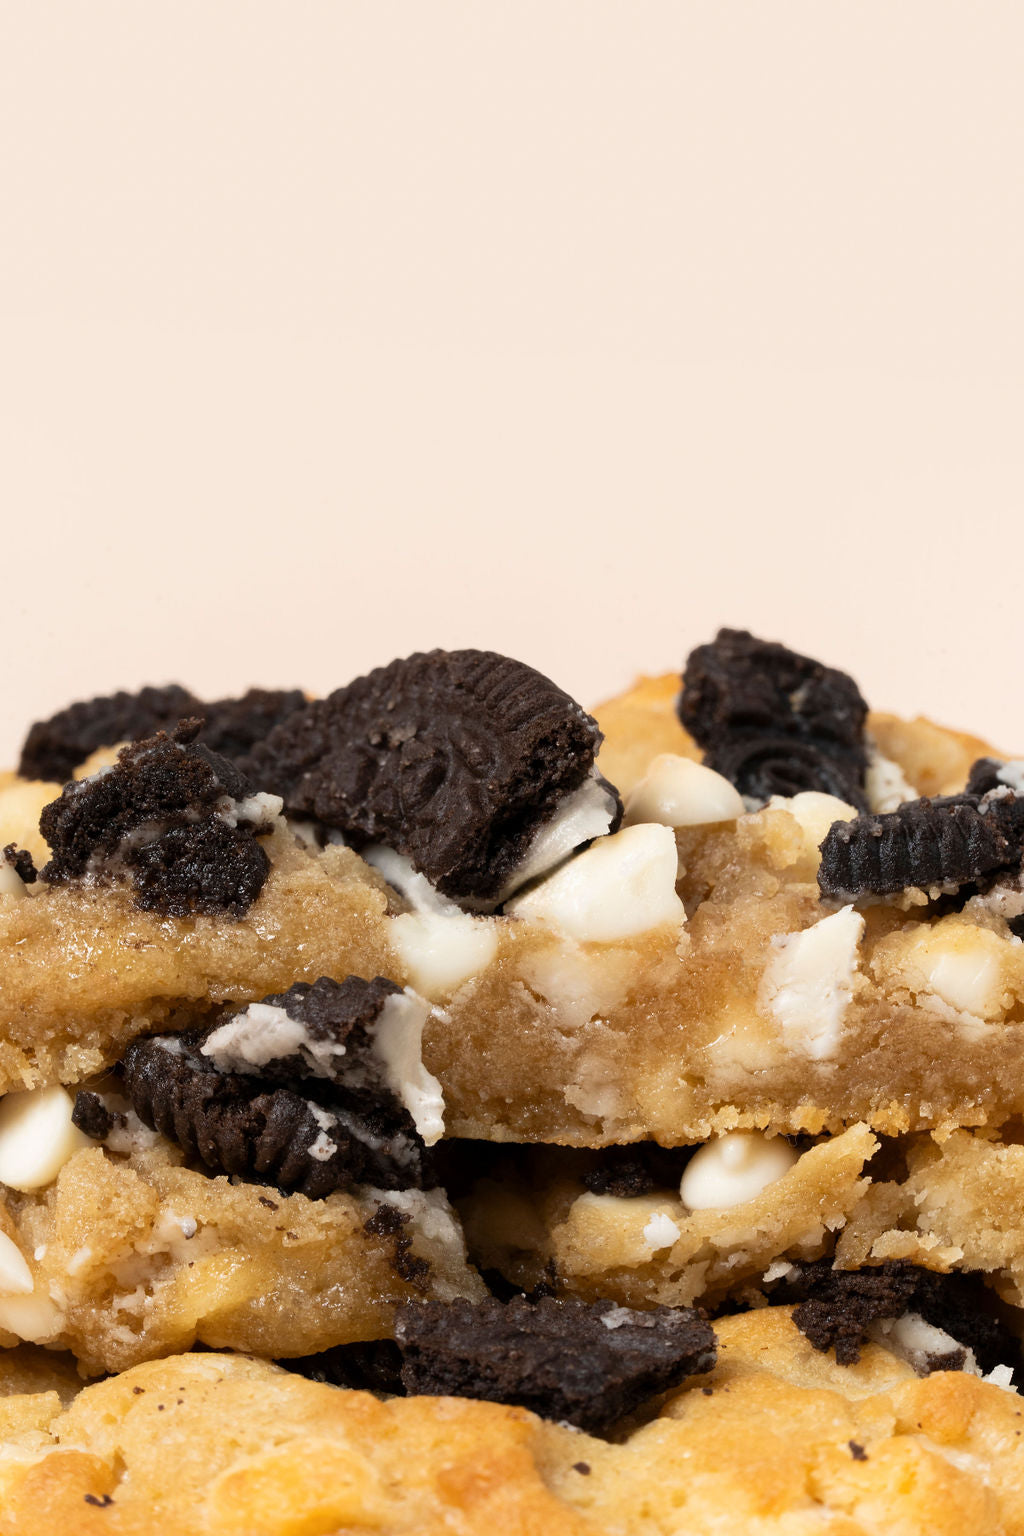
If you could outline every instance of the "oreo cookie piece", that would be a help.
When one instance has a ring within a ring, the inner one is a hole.
[[[823,896],[847,902],[868,895],[891,895],[910,887],[956,889],[980,878],[1019,868],[1024,850],[1024,801],[1005,788],[983,796],[968,794],[908,801],[890,814],[866,815],[832,825],[822,843],[818,882]]]
[[[269,859],[256,838],[270,830],[279,807],[272,796],[252,795],[249,784],[232,764],[195,741],[199,722],[190,720],[169,736],[162,732],[122,749],[115,765],[81,781],[67,784],[60,797],[43,808],[39,827],[53,853],[41,876],[51,884],[85,881],[131,883],[138,907],[176,918],[202,913],[242,917],[259,895],[269,872]]]
[[[436,1104],[430,1102],[431,1084],[440,1103],[437,1081],[408,1065],[430,1006],[381,977],[369,982],[352,976],[341,984],[325,977],[271,997],[199,1032],[137,1040],[129,1046],[123,1063],[124,1089],[139,1119],[171,1139],[208,1168],[318,1198],[362,1182],[384,1189],[426,1188],[435,1182],[427,1147],[416,1121],[439,1133],[443,1126]],[[420,1263],[408,1255],[400,1212],[390,1226],[375,1233],[395,1239],[396,1265]],[[83,1121],[93,1116],[89,1105],[80,1110]]]
[[[593,1303],[545,1298],[532,1302],[520,1297],[503,1304],[498,1300],[407,1303],[397,1313],[395,1335],[403,1360],[401,1379],[408,1394],[452,1395],[520,1405],[547,1419],[568,1422],[590,1432],[602,1432],[655,1395],[680,1384],[688,1376],[712,1370],[717,1350],[711,1326],[694,1310],[659,1307],[639,1312],[604,1300]]]
[[[291,713],[305,705],[305,695],[299,690],[250,689],[244,696],[203,703],[189,690],[175,683],[162,687],[144,687],[136,693],[121,692],[76,703],[31,727],[22,748],[18,769],[21,777],[67,782],[75,769],[97,749],[147,737],[159,730],[171,731],[180,720],[189,717],[203,717],[200,739],[213,750],[229,758],[241,757]]]
[[[378,669],[300,711],[276,729],[242,763],[256,782],[282,796],[289,812],[339,830],[356,849],[379,844],[403,856],[443,894],[477,909],[506,899],[519,879],[531,878],[547,867],[535,858],[541,837],[548,833],[552,863],[583,842],[617,827],[622,808],[616,792],[595,774],[594,761],[601,736],[595,721],[563,691],[533,668],[491,652],[464,650],[418,654]]]
[[[863,736],[868,707],[852,677],[774,642],[765,642],[744,631],[721,629],[713,642],[696,648],[687,659],[678,710],[681,721],[704,752],[705,764],[727,777],[743,795],[762,802],[774,795],[790,796],[809,789],[828,793],[866,811],[865,777],[868,759]]]
[[[310,1356],[277,1360],[277,1365],[313,1381],[344,1388],[398,1396],[405,1394],[401,1379],[401,1353],[391,1338],[337,1346]]]
[[[6,845],[0,853],[0,864],[5,865],[12,869],[25,884],[33,884],[37,878],[37,871],[31,854],[28,850],[20,848],[13,842]]]
[[[1020,1342],[998,1314],[998,1302],[978,1274],[940,1274],[900,1261],[890,1261],[878,1267],[849,1271],[835,1270],[827,1259],[795,1267],[772,1295],[772,1300],[799,1301],[792,1318],[798,1327],[819,1352],[834,1349],[838,1364],[857,1364],[861,1349],[869,1337],[886,1342],[885,1324],[915,1317],[940,1333],[936,1340],[924,1329],[922,1342],[915,1350],[913,1329],[903,1350],[921,1374],[938,1369],[963,1369],[972,1353],[977,1368],[985,1374],[999,1365],[1009,1365],[1019,1374],[1022,1362]],[[893,1344],[901,1340],[898,1332],[893,1335]],[[943,1335],[954,1347],[942,1342]]]
[[[695,1148],[663,1148],[653,1142],[642,1142],[619,1147],[607,1147],[596,1154],[593,1163],[582,1175],[582,1182],[589,1192],[600,1195],[606,1194],[626,1198],[650,1194],[658,1188],[678,1188],[683,1170]]]

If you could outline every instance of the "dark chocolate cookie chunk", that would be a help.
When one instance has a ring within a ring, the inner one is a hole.
[[[32,856],[28,850],[22,849],[12,842],[6,845],[0,853],[0,862],[12,868],[25,884],[33,884],[37,878],[37,871]]]
[[[405,1395],[401,1377],[401,1353],[392,1339],[380,1340],[337,1346],[314,1355],[289,1359],[279,1359],[276,1363],[286,1369],[314,1381],[352,1390],[361,1390],[390,1395]]]
[[[975,761],[970,770],[966,789],[966,793],[983,796],[993,791],[1014,788],[1020,777],[1020,764],[1009,764],[999,759],[991,757],[983,757]]]
[[[402,1381],[409,1394],[452,1395],[520,1405],[546,1418],[573,1423],[592,1432],[604,1430],[655,1395],[681,1383],[687,1376],[712,1370],[717,1350],[710,1325],[693,1310],[657,1307],[645,1312],[622,1308],[607,1300],[594,1303],[546,1298],[533,1303],[519,1297],[503,1305],[498,1300],[410,1303],[398,1310],[395,1336],[403,1358]]]
[[[75,769],[99,748],[151,735],[161,729],[170,730],[182,719],[197,713],[200,703],[190,691],[176,684],[161,687],[145,687],[136,693],[122,692],[72,704],[46,720],[37,722],[30,728],[22,749],[18,770],[21,777],[67,782]]]
[[[649,1194],[658,1188],[677,1188],[684,1168],[695,1148],[662,1148],[653,1142],[642,1142],[620,1147],[609,1147],[594,1155],[592,1163],[582,1174],[582,1182],[589,1192],[600,1195],[607,1194],[626,1198]]]
[[[443,893],[458,900],[496,901],[536,835],[569,794],[581,788],[591,771],[601,737],[595,721],[547,678],[524,664],[490,652],[465,650],[417,654],[376,670],[297,713],[276,730],[242,763],[260,787],[282,795],[289,811],[339,829],[356,848],[379,843],[403,855]]]
[[[978,1274],[940,1274],[900,1261],[890,1261],[878,1267],[850,1271],[834,1270],[828,1260],[795,1267],[772,1298],[798,1302],[793,1320],[817,1350],[825,1352],[834,1347],[838,1364],[856,1364],[872,1323],[897,1319],[911,1311],[951,1337],[961,1347],[959,1360],[955,1351],[942,1351],[921,1361],[924,1370],[962,1369],[970,1349],[984,1374],[1003,1363],[1020,1372],[1021,1344],[999,1315],[999,1303]]]
[[[90,1090],[82,1090],[77,1092],[72,1114],[72,1123],[86,1135],[97,1141],[104,1141],[114,1129],[123,1126],[125,1122],[125,1115],[110,1109],[100,1094]]]
[[[775,643],[759,640],[748,632],[722,629],[711,643],[696,648],[687,660],[679,706],[680,720],[704,751],[706,764],[730,779],[743,794],[759,800],[811,790],[829,793],[866,810],[864,784],[867,762],[864,734],[867,706],[854,681],[845,674]]]
[[[173,683],[164,687],[145,687],[136,693],[123,692],[76,703],[32,726],[23,745],[18,770],[21,777],[67,782],[76,768],[98,749],[149,736],[160,730],[170,731],[185,717],[202,717],[201,741],[228,759],[243,756],[272,729],[307,702],[301,690],[251,689],[241,697],[202,702],[190,690]]]
[[[130,1044],[123,1064],[125,1091],[141,1120],[166,1136],[209,1169],[319,1199],[362,1182],[386,1189],[422,1187],[429,1182],[425,1149],[406,1113],[388,1106],[358,1114],[339,1103],[330,1108],[287,1087],[265,1085],[258,1077],[218,1071],[201,1053],[198,1038],[182,1036],[139,1040]]]
[[[43,808],[39,827],[53,853],[41,876],[52,884],[88,879],[100,882],[128,881],[134,888],[136,905],[172,917],[211,912],[241,918],[257,898],[269,873],[269,859],[256,838],[271,825],[266,805],[250,797],[248,784],[233,765],[193,739],[199,726],[193,720],[176,729],[173,738],[161,733],[122,749],[114,766],[84,780],[67,784],[60,797]]]
[[[1024,802],[1005,789],[982,797],[969,794],[909,801],[891,813],[860,816],[850,821],[834,823],[822,843],[818,882],[823,896],[853,901],[864,895],[891,895],[909,887],[954,889],[985,876],[1019,868],[1024,847]]]

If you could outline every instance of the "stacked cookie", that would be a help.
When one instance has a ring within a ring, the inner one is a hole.
[[[723,631],[674,677],[647,680],[593,717],[535,670],[489,652],[435,652],[394,662],[316,702],[295,691],[204,703],[179,686],[81,703],[29,731],[18,772],[0,782],[0,1185],[0,1360],[8,1374],[11,1531],[25,1529],[40,1486],[115,1532],[146,1528],[134,1499],[160,1497],[168,1530],[478,1529],[513,1507],[520,1530],[579,1530],[874,1529],[871,1518],[1024,1522],[1016,1392],[1024,1302],[1024,1152],[1017,1129],[1024,1104],[1024,771],[967,736],[870,712],[851,677],[743,632]],[[166,1466],[142,1472],[148,1393],[176,1414],[178,1458],[205,1467],[202,1495]],[[339,1492],[313,1496],[298,1476],[312,1425],[344,1467]],[[208,1425],[256,1398],[289,1427],[223,1442]],[[804,1427],[774,1452],[775,1480],[754,1473],[750,1433],[775,1435],[778,1412]],[[123,1373],[69,1400],[68,1351],[84,1377]],[[83,1458],[65,1480],[56,1444]],[[637,1491],[643,1467],[660,1496]]]

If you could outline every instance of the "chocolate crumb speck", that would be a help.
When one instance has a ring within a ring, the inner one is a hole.
[[[573,1470],[582,1475],[587,1476],[591,1474],[591,1466],[585,1462],[581,1461],[573,1464]]]
[[[863,1446],[854,1440],[850,1440],[848,1444],[852,1458],[857,1461],[868,1461],[868,1456],[866,1450]]]
[[[279,1210],[279,1205],[266,1197],[262,1195],[258,1197],[258,1203],[259,1203],[268,1209],[275,1212]]]
[[[708,1323],[694,1310],[657,1307],[643,1312],[617,1307],[611,1302],[543,1299],[534,1303],[518,1297],[504,1305],[496,1300],[408,1303],[398,1309],[394,1334],[403,1356],[402,1379],[409,1394],[452,1395],[516,1404],[555,1421],[566,1421],[591,1432],[603,1431],[654,1395],[677,1385],[690,1375],[712,1369],[715,1359],[715,1337]]]
[[[400,1278],[413,1288],[425,1293],[428,1287],[431,1266],[428,1260],[412,1253],[412,1241],[406,1230],[411,1221],[410,1215],[384,1202],[378,1202],[374,1214],[365,1221],[363,1229],[368,1236],[377,1236],[392,1240],[393,1250],[391,1265]]]
[[[84,1496],[84,1501],[92,1506],[99,1508],[108,1508],[114,1505],[114,1500],[111,1495],[106,1493],[100,1496],[89,1493]]]

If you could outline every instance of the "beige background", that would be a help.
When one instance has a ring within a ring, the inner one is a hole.
[[[6,666],[0,760],[13,752],[27,718],[88,693],[172,678],[220,692],[258,681],[326,689],[416,646],[491,645],[535,662],[587,701],[622,686],[636,669],[668,669],[721,621],[744,624],[849,667],[874,702],[964,722],[1023,748],[1020,593],[1024,483],[1024,5],[1008,3],[588,0],[283,2],[3,3],[0,7],[0,437]]]

